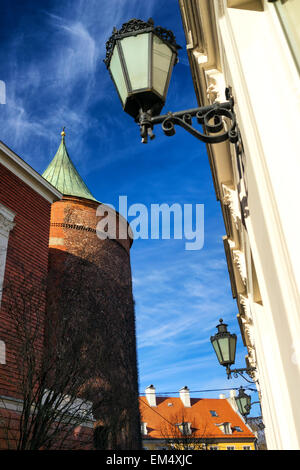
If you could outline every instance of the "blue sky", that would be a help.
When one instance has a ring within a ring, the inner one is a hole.
[[[205,242],[201,251],[185,251],[185,240],[136,240],[133,244],[131,256],[136,314],[140,392],[149,384],[154,384],[159,392],[174,392],[186,385],[192,390],[238,387],[243,379],[227,380],[225,370],[219,366],[210,343],[210,338],[220,317],[225,318],[231,332],[238,334],[238,349],[236,367],[244,367],[245,353],[236,319],[237,307],[232,298],[222,239],[225,232],[220,207],[216,199],[205,146],[179,128],[173,138],[166,137],[159,128],[155,129],[156,139],[145,146],[140,143],[139,129],[130,117],[123,112],[117,95],[103,61],[105,54],[105,44],[114,26],[119,27],[133,17],[145,20],[152,16],[156,24],[172,30],[182,48],[179,53],[179,62],[174,69],[164,112],[191,108],[197,105],[185,48],[185,39],[177,0],[101,0],[75,0],[55,1],[14,0],[1,5],[0,26],[1,49],[0,58],[2,66],[0,79],[6,83],[6,105],[0,105],[0,139],[42,174],[57,150],[62,127],[66,126],[66,142],[70,156],[95,197],[102,202],[112,204],[118,209],[118,196],[127,194],[128,204],[141,203],[145,205],[167,203],[205,204]],[[216,392],[193,395],[210,397],[219,396]]]

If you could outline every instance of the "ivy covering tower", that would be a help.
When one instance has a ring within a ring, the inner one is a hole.
[[[74,342],[74,359],[82,361],[86,384],[82,388],[82,396],[87,396],[93,404],[93,414],[97,424],[95,435],[95,447],[105,449],[136,449],[140,447],[140,431],[138,397],[135,322],[130,260],[130,249],[133,239],[118,236],[109,238],[98,238],[96,228],[101,218],[95,214],[100,203],[95,199],[80,176],[69,156],[65,142],[65,134],[63,130],[61,143],[55,156],[42,176],[63,194],[63,199],[52,204],[49,245],[49,273],[47,309],[48,318],[68,319],[68,332],[66,342]],[[102,205],[102,209],[106,209],[116,217],[117,233],[128,233],[128,223],[122,216],[107,206]],[[48,344],[55,344],[55,337]]]

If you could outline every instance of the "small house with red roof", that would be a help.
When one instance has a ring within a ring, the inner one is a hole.
[[[141,429],[144,449],[152,450],[165,449],[218,450],[255,450],[256,437],[237,410],[234,398],[235,391],[231,391],[229,399],[222,395],[218,398],[191,398],[189,389],[185,386],[179,392],[179,397],[162,397],[156,396],[155,387],[151,385],[145,389],[145,396],[140,396]]]

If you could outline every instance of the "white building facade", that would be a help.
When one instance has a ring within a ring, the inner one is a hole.
[[[257,369],[253,374],[260,396],[268,449],[300,449],[300,409],[299,402],[300,380],[300,254],[299,243],[300,221],[299,212],[300,190],[300,79],[300,0],[179,0],[187,43],[187,48],[196,94],[200,106],[225,101],[225,88],[230,86],[235,102],[235,111],[244,149],[240,157],[236,155],[233,144],[225,143],[208,146],[208,153],[217,197],[221,203],[225,227],[224,244],[233,295],[236,299],[238,308],[238,319],[244,343],[248,350],[246,364]]]

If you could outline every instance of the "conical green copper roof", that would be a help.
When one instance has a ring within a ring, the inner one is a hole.
[[[64,195],[75,196],[97,201],[93,196],[79,174],[69,156],[65,143],[65,134],[63,130],[62,135],[62,140],[55,156],[47,168],[42,175],[45,179]]]

